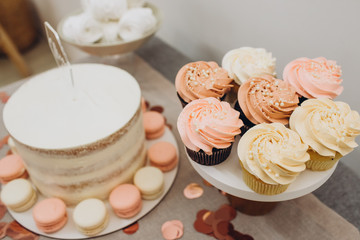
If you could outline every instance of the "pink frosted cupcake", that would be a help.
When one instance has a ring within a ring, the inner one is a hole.
[[[287,64],[283,72],[283,79],[294,87],[297,93],[302,97],[301,102],[304,100],[314,98],[320,98],[324,97],[326,98],[333,99],[342,93],[343,89],[341,85],[342,81],[341,76],[341,67],[337,65],[335,61],[327,59],[323,57],[319,57],[314,59],[310,59],[303,57],[294,60]]]
[[[185,107],[178,117],[177,126],[182,140],[191,159],[200,164],[205,165],[215,165],[224,161],[229,155],[236,135],[240,134],[240,129],[243,124],[239,117],[239,112],[231,108],[230,104],[226,102],[221,102],[215,98],[212,97],[208,98],[195,100],[185,106]]]
[[[286,125],[288,124],[290,116],[296,107],[298,107],[299,99],[294,89],[287,83],[270,75],[263,75],[251,78],[240,86],[238,93],[238,102],[234,107],[241,112],[240,118],[242,119],[245,125],[243,133],[249,128],[260,123],[280,123]]]
[[[231,89],[232,85],[230,84],[233,80],[228,75],[226,70],[218,66],[218,64],[214,62],[197,61],[189,63],[182,67],[177,74],[175,81],[175,85],[177,92],[177,94],[181,102],[183,107],[188,103],[192,101],[197,99],[201,99],[209,97],[213,97],[219,99],[223,99],[224,95]]]

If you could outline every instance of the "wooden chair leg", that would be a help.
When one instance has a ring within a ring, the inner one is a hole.
[[[15,45],[10,38],[5,30],[0,23],[0,46],[13,63],[16,66],[23,77],[27,77],[31,75],[30,69],[29,68]]]

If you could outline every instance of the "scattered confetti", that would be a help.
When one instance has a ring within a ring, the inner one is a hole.
[[[203,182],[206,186],[213,187],[213,185],[204,179],[203,178]]]
[[[3,142],[1,143],[8,144],[8,140],[10,136],[11,135],[6,135],[1,141]]]
[[[10,97],[6,92],[0,92],[0,98],[2,102],[2,103],[6,103]]]
[[[202,187],[199,184],[195,183],[189,183],[185,188],[183,192],[184,196],[189,199],[193,199],[198,198],[202,196],[204,191]]]
[[[6,222],[0,222],[0,239],[4,238],[6,236],[6,232],[8,227],[8,223]]]
[[[230,221],[236,217],[236,210],[229,205],[225,204],[220,207],[219,209],[214,212],[205,209],[199,210],[196,216],[196,219],[193,225],[196,231],[211,236],[215,237],[216,239],[227,240],[254,240],[250,235],[243,234],[235,230],[233,225]]]
[[[0,220],[4,217],[7,211],[7,209],[5,205],[1,202],[1,199],[0,201]]]
[[[164,109],[162,106],[157,105],[152,107],[151,106],[150,111],[155,111],[161,113],[163,113]]]
[[[177,220],[170,220],[172,221],[168,221],[163,224],[161,229],[164,239],[169,240],[173,240],[181,238],[183,234],[183,225],[181,221]]]
[[[15,240],[24,240],[22,239],[31,240],[38,240],[39,238],[39,236],[29,231],[23,227],[17,222],[16,221],[12,221],[9,225],[6,231],[7,236],[8,236]]]
[[[123,232],[130,235],[130,234],[134,234],[139,229],[139,225],[138,222],[136,222],[123,229]]]

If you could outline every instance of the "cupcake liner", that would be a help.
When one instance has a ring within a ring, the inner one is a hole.
[[[234,106],[234,109],[240,112],[240,116],[239,117],[243,122],[244,125],[243,126],[241,129],[241,133],[240,136],[242,136],[252,127],[256,125],[250,121],[246,116],[240,107],[239,103],[238,102],[237,100]]]
[[[301,96],[299,96],[299,105],[301,105],[301,103],[307,100],[308,100],[308,98]]]
[[[208,166],[215,165],[219,164],[227,159],[231,152],[232,144],[227,148],[223,149],[217,149],[213,148],[212,155],[210,155],[206,154],[203,150],[198,151],[194,151],[186,147],[186,150],[190,158],[194,161],[202,165],[206,165]]]
[[[177,92],[177,96],[179,99],[183,108],[188,104],[188,103],[183,100]]]
[[[317,152],[310,150],[308,152],[310,156],[310,160],[306,162],[306,168],[315,171],[325,171],[332,168],[338,161],[342,156],[340,153],[336,153],[335,157],[327,156],[322,156],[317,153]]]
[[[242,166],[241,161],[240,163],[242,167],[242,173],[243,179],[246,185],[255,192],[260,194],[267,195],[274,195],[279,194],[283,192],[288,188],[289,184],[285,185],[277,184],[278,185],[268,184],[262,181],[261,180],[250,173]]]

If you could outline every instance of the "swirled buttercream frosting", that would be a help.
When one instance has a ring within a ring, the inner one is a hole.
[[[272,53],[268,52],[265,49],[261,48],[241,47],[243,48],[234,49],[230,51],[225,54],[222,60],[222,67],[226,69],[229,73],[229,76],[234,79],[235,82],[240,85],[246,81],[251,77],[255,76],[259,76],[265,74],[275,75],[276,59],[272,57]]]
[[[287,125],[291,114],[298,105],[299,101],[298,96],[293,88],[289,84],[270,75],[263,75],[258,77],[253,77],[241,85],[238,92],[238,101],[241,108],[247,118],[254,124],[278,122]]]
[[[184,101],[188,103],[196,99],[200,99],[209,97],[220,98],[231,89],[232,85],[230,83],[234,80],[228,76],[228,72],[224,69],[218,66],[219,65],[215,62],[196,61],[198,62],[192,62],[185,65],[179,70],[176,76],[175,83],[176,89],[179,95]]]
[[[215,98],[210,97],[208,98],[195,100],[185,106],[178,118],[177,125],[181,138],[186,147],[194,151],[203,150],[206,154],[211,155],[213,148],[222,149],[229,147],[234,141],[236,135],[240,134],[240,129],[243,125],[242,121],[238,118],[240,113],[232,108],[228,102],[222,102]]]
[[[293,182],[298,175],[306,169],[305,161],[309,161],[308,146],[302,142],[299,135],[290,129],[279,123],[272,123],[270,124],[264,123],[255,126],[247,131],[240,140],[238,146],[238,155],[242,164],[246,171],[268,184],[280,184],[285,185]]]
[[[309,145],[310,148],[323,156],[335,156],[337,151],[343,156],[344,156],[352,151],[352,150],[359,145],[354,141],[356,136],[360,135],[360,117],[358,112],[350,109],[349,105],[343,102],[335,101],[325,98],[319,99],[310,99],[303,102],[293,113],[290,118],[290,128],[296,131],[301,137],[304,142]]]
[[[343,90],[342,84],[341,74],[342,74],[340,66],[337,65],[335,61],[329,60],[323,57],[319,57],[314,59],[310,59],[303,57],[294,60],[287,64],[283,72],[283,79],[291,84],[300,95],[307,98],[319,98],[324,97],[332,99],[341,94]]]

